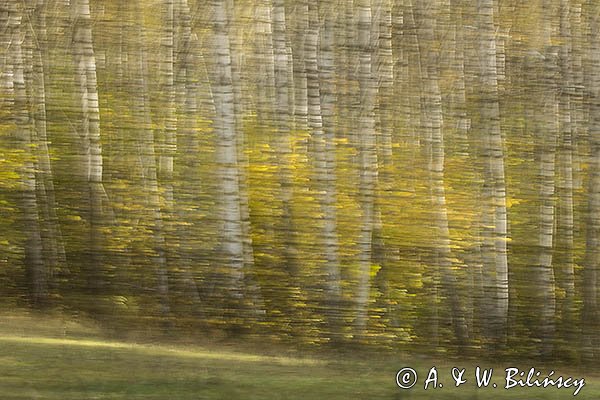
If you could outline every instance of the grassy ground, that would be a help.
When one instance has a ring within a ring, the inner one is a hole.
[[[244,351],[216,345],[211,346],[155,344],[140,344],[103,339],[100,331],[94,327],[66,322],[59,318],[21,317],[23,316],[0,316],[0,400],[21,399],[158,399],[162,400],[209,399],[418,399],[572,399],[574,389],[504,389],[504,368],[512,365],[496,367],[493,382],[498,382],[498,387],[477,389],[474,380],[474,366],[472,362],[454,363],[466,369],[467,383],[455,389],[450,373],[453,363],[446,361],[437,362],[406,356],[391,357],[346,355],[342,356],[273,356],[273,351]],[[600,380],[594,379],[589,372],[557,367],[555,377],[559,375],[585,378],[586,384],[576,399],[600,399]],[[420,380],[411,390],[401,390],[395,384],[395,373],[404,366],[416,368]],[[444,388],[424,390],[423,384],[429,369],[433,364],[437,366]],[[540,367],[542,379],[549,369]]]

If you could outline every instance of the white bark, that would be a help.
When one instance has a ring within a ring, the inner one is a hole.
[[[444,167],[445,152],[444,141],[444,123],[442,105],[442,97],[439,81],[439,56],[435,49],[435,35],[436,19],[435,15],[439,6],[436,0],[422,1],[419,6],[419,44],[423,47],[420,51],[421,57],[422,107],[422,127],[424,131],[424,145],[428,159],[428,171],[429,175],[433,222],[436,232],[436,236],[433,241],[434,247],[435,265],[430,266],[433,270],[432,274],[433,279],[431,291],[432,309],[436,308],[437,296],[442,295],[438,291],[438,285],[445,293],[450,303],[452,324],[458,340],[463,344],[466,339],[466,335],[455,275],[452,268],[450,245],[450,238],[446,203]],[[437,316],[431,323],[432,326],[439,323]]]
[[[371,282],[370,278],[372,261],[372,237],[375,219],[374,207],[375,193],[378,172],[377,167],[375,120],[374,110],[376,93],[376,76],[374,70],[374,57],[375,43],[371,34],[372,12],[369,0],[356,1],[358,10],[358,26],[359,66],[360,108],[358,125],[360,134],[360,183],[361,229],[358,245],[359,251],[359,279],[357,291],[357,314],[355,322],[356,333],[360,337],[366,333],[367,329]]]
[[[102,190],[102,150],[100,138],[100,126],[96,68],[96,62],[93,47],[89,0],[73,0],[72,5],[74,22],[73,49],[76,71],[76,80],[79,92],[81,109],[83,120],[80,131],[80,135],[83,140],[87,182],[91,185],[100,185],[93,190],[92,197],[100,196]]]
[[[292,90],[289,71],[289,66],[291,62],[290,51],[288,47],[286,35],[286,16],[284,0],[272,0],[272,34],[274,61],[275,109],[275,119],[277,130],[277,136],[275,142],[278,160],[280,192],[278,196],[281,201],[283,214],[279,228],[284,247],[284,256],[285,268],[290,275],[292,281],[298,272],[297,250],[294,235],[294,228],[292,214],[293,182],[292,147],[290,128],[292,122],[291,101]]]
[[[100,131],[100,122],[99,105],[96,70],[96,61],[93,46],[89,0],[74,0],[71,4],[73,15],[73,54],[75,65],[75,78],[79,99],[82,122],[79,128],[79,133],[82,145],[82,154],[89,199],[88,210],[89,237],[88,242],[89,249],[88,286],[92,291],[99,291],[104,285],[104,278],[102,274],[102,253],[103,249],[102,240],[103,235],[101,231],[104,221],[103,200],[106,196],[103,185],[103,161]]]
[[[500,342],[505,341],[506,333],[509,301],[507,248],[508,234],[508,222],[507,217],[503,143],[500,126],[500,114],[498,93],[497,50],[495,34],[496,30],[494,22],[494,0],[478,0],[479,45],[480,59],[481,109],[481,120],[484,137],[484,151],[486,159],[485,172],[487,189],[485,195],[485,206],[489,213],[488,220],[493,226],[489,242],[483,249],[488,252],[484,257],[484,268],[489,269],[484,273],[493,275],[492,291],[486,295],[491,297],[493,304],[493,333]]]
[[[330,306],[330,324],[337,325],[335,321],[339,316],[339,303],[341,296],[341,283],[338,238],[337,233],[337,194],[336,187],[337,179],[336,170],[335,123],[334,107],[335,103],[334,62],[334,46],[335,48],[333,5],[329,0],[322,3],[324,9],[320,33],[320,51],[318,61],[318,77],[322,126],[321,137],[315,136],[316,146],[317,180],[319,184],[319,191],[322,195],[320,201],[324,221],[323,232],[323,240],[325,260],[327,300]],[[318,15],[311,14],[311,24],[318,23]]]
[[[305,56],[307,35],[309,20],[308,0],[300,0],[294,4],[295,25],[293,28],[292,52],[293,56],[294,108],[295,129],[308,129],[308,107],[309,101],[308,96],[307,69]]]
[[[257,70],[257,98],[256,98],[259,123],[264,126],[263,119],[269,115],[272,109],[274,97],[274,72],[275,66],[273,42],[273,30],[271,22],[272,18],[271,13],[270,0],[258,0],[254,5],[254,13],[255,27],[254,32],[255,59],[254,64]]]
[[[219,169],[221,204],[219,218],[221,222],[222,242],[221,242],[224,258],[223,262],[229,267],[229,289],[232,296],[239,299],[242,295],[244,272],[244,250],[241,209],[240,204],[240,183],[238,171],[238,155],[231,59],[226,0],[213,0],[214,14],[213,26],[214,34],[214,49],[216,57],[216,72],[213,87],[213,96],[215,103],[216,114],[214,122],[214,128],[218,139],[216,156]]]
[[[558,69],[557,59],[559,55],[547,52],[544,70],[546,88],[542,96],[544,103],[540,111],[542,115],[541,130],[539,134],[541,149],[540,172],[539,180],[540,184],[540,220],[539,243],[540,248],[539,263],[540,270],[538,276],[542,296],[540,300],[541,312],[541,338],[543,342],[542,351],[547,355],[551,350],[555,327],[555,321],[556,301],[554,267],[553,263],[555,216],[555,162],[556,144],[559,127],[559,106],[557,89],[558,79],[557,75]]]

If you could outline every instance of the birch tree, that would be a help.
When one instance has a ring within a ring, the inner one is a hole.
[[[359,256],[359,278],[356,298],[357,302],[357,313],[355,323],[356,335],[361,338],[366,332],[367,328],[371,281],[372,249],[372,237],[374,226],[374,203],[378,170],[375,127],[375,117],[374,110],[376,94],[376,76],[374,70],[374,60],[375,42],[371,34],[372,18],[372,12],[370,0],[361,0],[356,3],[358,15],[357,36],[359,62],[358,67],[358,75],[361,101],[358,120],[360,147],[360,164],[359,201],[361,208],[361,226],[358,244]]]
[[[153,243],[152,248],[153,253],[152,262],[156,272],[156,290],[159,303],[161,316],[166,317],[170,313],[169,295],[167,243],[161,198],[161,190],[158,175],[160,165],[164,168],[172,168],[172,161],[162,159],[163,164],[158,164],[159,159],[155,149],[157,145],[152,125],[149,97],[148,72],[146,50],[142,45],[137,48],[131,48],[128,56],[129,66],[128,70],[132,71],[132,82],[135,92],[132,102],[135,127],[139,130],[139,140],[140,158],[145,192],[147,193],[147,209],[152,210],[151,221],[151,227]],[[138,38],[138,42],[144,43],[144,27],[135,22],[136,28],[129,34]],[[139,3],[135,3],[133,16],[140,12]],[[166,186],[167,196],[171,195],[172,187]],[[172,4],[167,4],[167,15],[171,12]],[[169,206],[169,198],[165,203]],[[167,90],[174,90],[170,86]]]
[[[559,131],[557,163],[557,215],[555,264],[557,272],[556,280],[557,288],[563,290],[565,295],[557,307],[560,314],[560,330],[566,334],[572,336],[574,305],[575,277],[573,248],[574,244],[573,154],[573,133],[574,125],[572,109],[573,105],[572,97],[575,85],[572,68],[572,44],[570,16],[571,12],[569,1],[562,0],[560,6],[560,33],[561,43],[559,57],[560,78],[559,97]]]
[[[301,0],[294,3],[293,15],[295,15],[292,36],[293,81],[294,87],[294,117],[296,129],[308,129],[308,101],[307,70],[305,56],[306,44],[309,20],[309,10],[308,8],[309,0]]]
[[[44,259],[50,278],[61,270],[66,269],[66,259],[62,233],[57,214],[56,206],[53,170],[50,157],[49,140],[47,132],[46,97],[47,55],[47,36],[46,19],[47,5],[45,0],[35,0],[28,4],[29,11],[26,15],[28,23],[24,45],[29,72],[26,73],[26,83],[30,105],[33,134],[36,151],[36,193],[38,200],[40,224]],[[54,286],[51,278],[49,285]]]
[[[179,0],[177,23],[178,21],[179,43],[175,65],[176,100],[178,113],[177,122],[177,148],[184,150],[179,152],[177,160],[181,171],[179,179],[178,192],[175,188],[174,201],[180,210],[184,202],[183,197],[199,198],[200,180],[189,178],[198,176],[198,168],[197,155],[200,150],[196,119],[200,109],[198,102],[200,67],[204,65],[204,59],[200,56],[198,37],[193,32],[193,18],[188,0]],[[179,256],[180,276],[184,286],[186,295],[191,300],[195,314],[202,314],[200,292],[193,271],[192,256],[196,251],[194,247],[194,231],[187,224],[183,227],[178,227],[177,239],[180,244]],[[186,211],[180,211],[178,217],[187,219],[193,217]]]
[[[540,272],[538,275],[542,297],[540,301],[542,322],[540,334],[544,344],[542,351],[547,356],[552,348],[552,340],[554,335],[556,303],[555,292],[555,277],[553,263],[555,215],[555,153],[559,126],[558,123],[559,105],[556,87],[557,83],[558,55],[549,50],[546,56],[544,71],[547,86],[542,97],[544,101],[544,105],[541,111],[543,115],[541,129],[539,133],[541,147],[540,164],[540,220],[539,243],[540,248],[539,261]]]
[[[84,178],[87,185],[89,234],[88,243],[89,249],[88,286],[94,293],[99,291],[106,285],[102,276],[103,268],[103,239],[102,228],[104,224],[104,215],[103,204],[107,196],[103,184],[103,161],[100,126],[100,119],[95,57],[92,36],[92,25],[89,0],[75,0],[71,4],[73,23],[73,57],[75,64],[75,77],[80,113],[82,121],[78,129],[81,141]]]
[[[335,118],[334,111],[335,103],[334,66],[335,48],[333,2],[327,1],[321,3],[324,10],[320,13],[323,17],[319,34],[320,38],[320,50],[318,62],[318,70],[319,98],[322,117],[322,130],[318,129],[314,132],[322,136],[315,136],[316,146],[317,178],[321,195],[320,203],[324,218],[323,237],[326,277],[326,297],[329,304],[329,323],[337,331],[339,323],[339,303],[341,299],[341,284],[337,221],[337,195],[336,186],[337,182],[336,167],[335,129]],[[311,16],[311,26],[319,21],[319,13],[314,2],[310,6],[313,12]]]
[[[485,160],[485,172],[484,195],[485,219],[484,226],[485,236],[483,249],[484,275],[488,277],[486,283],[488,300],[491,304],[490,316],[492,319],[489,323],[494,337],[501,342],[505,341],[507,325],[509,296],[508,287],[508,263],[507,256],[508,224],[507,217],[503,143],[500,126],[500,109],[498,95],[498,81],[494,16],[494,0],[478,0],[477,4],[478,12],[480,83],[481,104],[480,109],[480,119]]]
[[[213,0],[214,17],[213,21],[214,47],[216,62],[213,86],[213,96],[216,113],[214,123],[214,129],[217,136],[217,151],[216,156],[219,169],[219,190],[221,201],[219,216],[222,235],[221,242],[223,261],[227,267],[228,281],[227,289],[233,298],[240,299],[243,295],[244,265],[244,244],[242,222],[239,172],[238,171],[238,154],[236,130],[231,58],[227,11],[226,0]]]
[[[290,317],[295,318],[301,290],[301,284],[299,280],[300,266],[296,234],[296,227],[292,211],[294,190],[293,181],[293,156],[291,127],[293,126],[293,74],[291,48],[288,42],[288,35],[285,1],[281,0],[272,0],[272,43],[274,59],[275,113],[275,120],[277,131],[275,142],[276,153],[278,158],[279,184],[278,198],[280,199],[282,216],[276,227],[281,238],[284,265],[283,268],[289,280],[286,289],[290,296],[288,308],[292,310]]]
[[[33,127],[29,112],[29,105],[26,84],[25,59],[22,44],[25,39],[25,31],[24,10],[20,4],[10,2],[2,5],[8,11],[7,32],[10,45],[9,51],[11,62],[9,66],[13,78],[11,83],[13,102],[13,117],[16,128],[14,135],[15,141],[25,157],[19,172],[21,181],[20,186],[20,202],[25,230],[24,259],[31,304],[35,307],[43,307],[48,301],[48,272],[43,255],[43,248],[38,211],[38,203],[36,195],[36,168],[35,157],[30,153],[34,144],[33,135],[34,137]]]
[[[432,308],[436,310],[437,297],[442,295],[441,290],[448,298],[451,310],[451,324],[460,343],[464,343],[466,339],[464,320],[461,309],[455,274],[452,269],[448,220],[444,179],[444,161],[445,157],[444,134],[444,125],[442,105],[442,96],[439,83],[439,55],[436,50],[435,31],[436,17],[439,5],[436,0],[423,2],[419,6],[419,39],[421,59],[422,105],[422,125],[425,150],[427,157],[433,219],[436,234],[433,245],[434,250],[432,270]],[[434,321],[430,321],[432,326],[445,319],[434,311]]]
[[[377,64],[377,100],[376,107],[377,111],[378,141],[383,163],[386,167],[392,163],[392,133],[394,128],[393,119],[393,103],[394,71],[392,45],[392,2],[389,0],[376,0],[373,5],[377,11],[377,17],[374,22],[378,24],[375,31],[377,35],[376,66]]]

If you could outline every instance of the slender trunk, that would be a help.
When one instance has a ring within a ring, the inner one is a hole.
[[[439,85],[439,74],[438,55],[435,49],[435,15],[439,6],[436,0],[420,2],[419,15],[419,43],[422,47],[420,53],[422,58],[421,62],[422,102],[422,127],[425,132],[424,136],[424,144],[428,158],[428,169],[433,217],[433,222],[437,235],[434,241],[434,256],[435,264],[431,266],[433,270],[432,299],[432,303],[437,302],[436,297],[440,296],[437,291],[439,286],[448,298],[450,304],[452,324],[457,340],[463,345],[466,340],[466,330],[464,324],[464,315],[461,307],[455,274],[452,269],[449,232],[444,179],[444,127],[441,91]],[[431,321],[431,325],[439,324],[437,320]]]
[[[369,0],[361,0],[357,2],[358,12],[358,24],[359,68],[360,108],[358,121],[360,146],[360,168],[359,201],[362,211],[360,236],[358,244],[359,256],[359,279],[357,291],[357,314],[355,322],[356,337],[364,337],[367,331],[371,280],[372,248],[372,237],[374,226],[374,203],[378,172],[374,108],[376,95],[376,74],[374,70],[374,58],[375,42],[371,34],[372,12]]]
[[[243,292],[244,268],[244,245],[240,199],[240,184],[238,166],[238,147],[236,126],[231,57],[226,0],[213,0],[214,14],[213,26],[214,38],[214,48],[216,59],[216,68],[213,86],[213,96],[215,103],[216,114],[214,121],[214,127],[217,138],[217,157],[221,203],[219,217],[222,225],[220,229],[222,233],[221,243],[223,255],[223,261],[227,267],[228,284],[227,289],[233,299],[241,299]]]
[[[394,181],[392,166],[392,148],[394,125],[394,67],[392,41],[392,2],[388,0],[375,0],[372,5],[376,10],[376,16],[373,20],[373,39],[377,41],[376,57],[377,95],[375,107],[378,157],[381,161],[381,168],[379,172],[379,184],[383,193],[392,190]],[[373,254],[373,263],[380,267],[373,282],[381,294],[379,303],[375,307],[388,311],[390,300],[389,280],[390,276],[389,265],[386,255],[386,245],[383,232],[384,226],[381,210],[384,200],[378,197],[375,201],[374,206]]]
[[[308,128],[308,102],[307,69],[305,56],[306,44],[309,20],[308,0],[301,0],[294,3],[295,24],[292,39],[294,97],[294,116],[295,128],[300,130]]]
[[[103,161],[100,128],[100,120],[95,58],[93,46],[89,0],[74,0],[71,4],[73,15],[73,54],[75,65],[75,77],[79,98],[79,102],[82,122],[79,128],[79,132],[83,147],[82,151],[88,194],[88,211],[89,235],[88,239],[89,255],[87,280],[91,293],[97,293],[105,287],[103,272],[103,235],[102,230],[104,223],[103,201],[106,196],[103,184]]]
[[[444,326],[451,321],[440,320],[445,315],[439,308],[442,286],[440,279],[443,273],[442,269],[451,267],[448,263],[450,255],[449,248],[449,234],[447,222],[447,211],[445,205],[445,192],[443,178],[444,157],[442,100],[439,86],[438,55],[433,47],[435,43],[435,27],[438,4],[431,1],[423,1],[413,4],[412,15],[417,26],[416,39],[418,45],[421,104],[420,128],[419,133],[421,148],[425,154],[435,231],[437,235],[434,240],[432,258],[434,262],[427,269],[425,273],[426,277],[424,286],[429,317],[426,324],[433,346],[438,347],[440,338],[439,327]]]
[[[573,187],[573,138],[572,105],[571,96],[573,92],[574,84],[571,66],[571,45],[570,6],[568,0],[561,0],[560,13],[560,35],[562,43],[559,56],[560,66],[559,115],[559,144],[557,162],[558,175],[557,192],[557,216],[555,266],[557,275],[556,279],[557,287],[565,293],[564,299],[560,300],[558,305],[560,330],[561,336],[572,342],[575,310],[574,296],[575,292],[574,280],[575,276],[573,247],[574,243],[574,210]]]
[[[586,45],[586,40],[583,33],[582,10],[582,6],[581,2],[570,2],[569,6],[570,14],[571,37],[570,41],[572,52],[570,59],[570,63],[572,74],[572,80],[570,102],[570,108],[572,116],[572,140],[573,190],[581,190],[583,186],[582,160],[581,155],[583,152],[580,147],[588,133],[588,119],[586,115],[586,106],[584,102],[585,75],[584,70],[584,57]]]
[[[11,2],[6,7],[8,14],[8,22],[7,31],[10,38],[10,46],[9,51],[12,71],[13,109],[14,121],[16,126],[15,138],[20,150],[27,155],[19,171],[21,179],[20,192],[20,205],[22,210],[23,224],[25,231],[25,263],[30,301],[33,307],[43,307],[48,302],[48,272],[44,261],[42,240],[36,193],[36,179],[34,158],[31,154],[33,143],[33,125],[30,117],[26,83],[27,79],[26,74],[24,51],[21,45],[25,39],[24,10],[16,3]]]
[[[292,213],[293,189],[293,174],[292,141],[290,129],[292,121],[291,100],[293,88],[289,71],[289,66],[292,61],[287,41],[287,32],[285,0],[272,0],[272,33],[274,60],[275,110],[275,119],[277,130],[277,135],[275,142],[278,161],[279,179],[279,190],[278,197],[281,201],[282,215],[276,228],[283,244],[283,252],[284,270],[288,277],[287,288],[289,300],[286,307],[293,310],[290,317],[294,318],[298,310],[297,305],[301,291],[299,279],[300,266],[299,264],[297,240],[295,236],[296,229]]]
[[[483,248],[485,274],[492,277],[490,290],[486,295],[492,303],[492,314],[491,328],[494,339],[503,344],[506,340],[509,296],[507,250],[508,235],[503,143],[500,126],[500,115],[498,89],[498,81],[494,16],[494,0],[478,0],[479,45],[480,49],[480,93],[481,99],[480,116],[484,138],[485,171],[484,204],[487,213],[486,220],[493,228],[487,233],[487,242]]]
[[[330,21],[325,20],[324,32],[320,31],[318,2],[314,0],[309,0],[308,5],[309,20],[305,40],[305,60],[307,81],[308,115],[308,122],[312,141],[314,145],[315,169],[318,191],[321,195],[319,201],[324,217],[322,235],[326,275],[326,296],[333,304],[340,294],[339,270],[337,248],[336,211],[335,206],[335,178],[334,171],[329,169],[334,154],[327,154],[327,150],[333,151],[332,144],[333,93],[332,82],[333,57],[331,40]],[[320,34],[324,41],[320,58],[318,52]],[[327,135],[324,129],[324,119],[327,119]]]
[[[328,304],[329,323],[331,330],[339,330],[340,316],[339,303],[341,299],[341,286],[340,267],[337,232],[337,219],[336,162],[334,106],[335,102],[334,67],[334,49],[335,45],[334,30],[333,2],[326,1],[321,3],[324,7],[322,27],[320,34],[320,53],[318,61],[318,76],[320,109],[322,116],[322,130],[317,132],[321,133],[321,137],[315,137],[317,144],[316,153],[317,171],[317,180],[319,184],[319,192],[323,194],[320,199],[324,222],[323,232],[326,278],[326,300]],[[312,3],[311,26],[318,22],[316,3]],[[338,332],[332,332],[335,336]]]
[[[30,80],[26,83],[30,92],[33,126],[35,134],[35,142],[37,150],[37,165],[36,172],[37,194],[41,215],[41,231],[45,260],[50,278],[61,269],[66,268],[66,259],[64,245],[58,217],[56,211],[56,206],[52,168],[48,143],[46,113],[46,80],[45,53],[47,44],[46,21],[46,5],[44,0],[38,0],[32,5],[33,9],[29,17],[31,25],[27,31],[26,44],[30,58],[29,62],[31,69]],[[48,284],[53,287],[52,279]]]
[[[352,115],[353,87],[353,74],[354,66],[350,61],[353,57],[355,45],[354,37],[355,29],[353,29],[355,17],[354,12],[353,0],[339,0],[338,4],[335,32],[338,37],[333,39],[339,44],[338,49],[337,62],[335,63],[336,73],[336,88],[337,92],[336,107],[337,111],[336,136],[340,138],[350,139],[354,144],[354,137],[351,136],[353,130],[351,124]]]
[[[465,78],[465,43],[466,39],[464,31],[464,18],[461,10],[462,4],[462,0],[451,0],[449,8],[458,10],[456,20],[452,25],[451,41],[448,46],[451,48],[452,55],[451,62],[453,67],[453,71],[456,77],[452,86],[452,92],[450,96],[450,107],[454,122],[455,140],[458,141],[458,149],[462,155],[468,154],[468,136],[471,126],[471,121],[467,113],[466,89]]]
[[[407,94],[405,102],[405,124],[408,133],[405,136],[405,140],[411,150],[411,165],[417,165],[417,153],[421,143],[421,129],[420,129],[422,113],[421,112],[420,90],[414,88],[414,82],[420,82],[421,60],[419,45],[419,39],[417,34],[418,28],[417,24],[415,20],[414,9],[412,0],[403,0],[403,25],[404,29],[403,36],[406,36],[406,45],[403,47],[406,66],[402,92]],[[416,188],[419,184],[417,174],[417,168],[413,168],[413,174],[410,181],[410,190],[415,194]]]
[[[170,310],[169,301],[169,276],[168,271],[171,258],[170,249],[167,239],[171,237],[174,205],[174,158],[177,151],[177,128],[175,78],[176,32],[176,19],[178,15],[179,0],[163,0],[163,23],[160,47],[160,77],[162,122],[162,130],[160,134],[160,148],[158,152],[158,164],[156,168],[156,186],[157,194],[162,192],[162,199],[155,205],[159,207],[154,219],[154,226],[153,231],[157,261],[156,269],[157,277],[157,291],[160,301],[161,313],[164,317]],[[151,184],[153,177],[149,175]],[[151,186],[150,193],[154,192]]]
[[[451,152],[469,162],[469,158],[473,155],[469,148],[469,134],[471,127],[471,118],[467,112],[465,65],[465,52],[466,38],[464,26],[465,22],[464,11],[465,7],[462,0],[450,0],[443,3],[448,16],[446,22],[449,26],[448,40],[443,46],[448,48],[449,56],[450,73],[453,79],[446,95],[448,99],[444,114],[448,116],[449,122],[444,130],[444,135],[448,142],[453,144]],[[462,299],[459,309],[460,311],[459,322],[461,319],[463,341],[467,340],[466,336],[472,336],[475,329],[474,315],[478,314],[475,310],[480,302],[480,286],[476,285],[480,280],[481,265],[478,259],[479,253],[475,256],[468,254],[462,260],[464,267],[463,271],[455,270],[463,276],[456,281],[455,295]],[[474,226],[476,222],[472,221],[467,228],[473,232],[477,230]],[[463,250],[468,250],[468,244]]]
[[[393,95],[394,77],[394,71],[392,47],[392,2],[389,0],[375,0],[375,7],[379,16],[375,21],[379,21],[378,31],[378,46],[376,56],[378,83],[378,92],[376,108],[377,110],[378,142],[379,152],[382,157],[382,161],[384,168],[382,172],[388,169],[385,167],[391,166],[392,160],[392,142],[394,103]]]
[[[227,31],[228,35],[231,66],[231,80],[233,95],[234,126],[236,139],[237,159],[237,175],[242,237],[243,253],[243,273],[245,289],[248,304],[256,315],[261,314],[265,308],[259,286],[254,275],[254,253],[253,249],[248,192],[247,175],[248,157],[245,151],[245,139],[243,122],[244,108],[244,100],[242,88],[242,71],[244,67],[242,63],[243,50],[241,32],[236,28],[242,25],[236,18],[235,1],[229,0],[226,7],[226,16],[228,23]]]
[[[132,32],[138,43],[143,44],[135,49],[131,49],[132,53],[128,57],[133,78],[134,95],[132,101],[134,121],[140,133],[140,156],[143,175],[143,182],[147,195],[147,207],[152,213],[152,222],[151,226],[153,241],[153,266],[156,272],[156,286],[161,316],[165,317],[169,314],[170,308],[169,304],[167,242],[165,232],[165,224],[161,202],[160,193],[163,188],[160,187],[158,175],[159,165],[157,165],[156,143],[150,113],[146,51],[143,46],[145,35],[142,26],[136,23],[136,32]],[[136,1],[134,15],[138,14],[141,6]],[[161,165],[165,166],[164,159]],[[167,107],[172,105],[167,103]]]
[[[196,128],[196,117],[199,113],[197,76],[198,70],[196,66],[199,58],[197,39],[192,33],[192,14],[187,0],[179,0],[178,22],[180,27],[180,44],[176,61],[176,91],[177,107],[180,111],[181,116],[177,119],[177,146],[181,149],[180,154],[181,176],[187,178],[178,180],[182,182],[178,186],[181,197],[175,200],[178,205],[185,203],[184,194],[192,194],[192,198],[198,198],[200,182],[194,178],[198,175],[196,159],[199,150],[198,135]],[[192,255],[195,251],[194,244],[196,240],[192,230],[185,227],[178,229],[178,240],[181,244],[179,257],[180,275],[186,295],[191,301],[195,315],[202,315],[202,301],[193,272]],[[179,217],[186,221],[192,216],[185,210],[178,213]],[[173,195],[177,198],[177,189]]]
[[[552,54],[549,50],[543,67],[545,82],[545,86],[541,97],[544,102],[543,106],[540,110],[541,116],[539,137],[540,149],[540,173],[539,177],[540,187],[540,226],[538,243],[539,247],[539,259],[538,263],[540,270],[536,275],[538,279],[541,296],[539,300],[541,321],[540,326],[540,338],[542,342],[542,355],[546,357],[550,355],[553,347],[553,340],[555,328],[555,313],[556,309],[555,288],[555,279],[553,265],[553,252],[555,217],[555,161],[556,143],[559,129],[558,122],[559,105],[556,87],[558,81],[556,75],[558,67],[557,62],[558,54]]]
[[[273,32],[270,0],[258,0],[254,6],[254,16],[255,24],[254,35],[255,57],[255,67],[257,71],[257,96],[256,101],[259,126],[266,127],[267,125],[265,120],[268,120],[273,109],[274,91],[274,71],[275,67],[273,41]]]

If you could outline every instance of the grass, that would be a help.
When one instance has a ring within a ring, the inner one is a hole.
[[[158,399],[162,400],[211,399],[406,399],[566,399],[573,398],[573,389],[516,389],[488,388],[476,389],[473,377],[475,365],[466,361],[460,366],[466,368],[467,383],[455,389],[450,374],[453,363],[446,361],[437,362],[409,356],[399,357],[375,355],[371,357],[354,355],[332,356],[267,355],[266,351],[250,351],[217,345],[206,346],[173,344],[144,344],[111,340],[104,337],[100,330],[90,325],[80,324],[53,317],[0,316],[0,400],[23,399]],[[600,399],[600,381],[581,372],[565,370],[558,368],[556,375],[584,377],[587,383],[576,399]],[[395,373],[404,366],[412,366],[419,374],[419,383],[411,390],[400,390],[395,383]],[[444,388],[423,390],[423,383],[429,369],[433,365],[437,366]],[[494,376],[500,387],[504,383],[503,374],[507,365],[496,369]],[[548,369],[537,368],[547,373]]]

